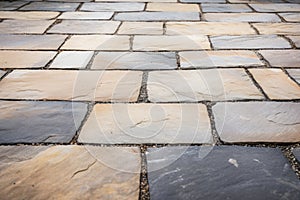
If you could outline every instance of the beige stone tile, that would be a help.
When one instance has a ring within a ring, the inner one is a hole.
[[[80,20],[97,19],[110,19],[112,17],[113,13],[114,12],[64,12],[57,18],[60,19],[75,19]]]
[[[120,28],[119,29],[118,34],[133,34],[137,35],[141,34],[156,35],[162,35],[163,33],[163,23],[161,22],[123,22]]]
[[[50,68],[78,68],[82,69],[86,67],[92,57],[94,53],[93,51],[64,51],[60,53],[59,54],[56,58],[55,58],[53,62],[50,66]]]
[[[181,68],[199,68],[220,67],[226,67],[249,66],[260,66],[264,64],[259,60],[259,59],[255,53],[251,51],[235,51],[231,50],[233,51],[192,51],[180,52],[179,54],[180,58],[180,62]]]
[[[145,3],[124,2],[97,2],[99,3],[91,2],[87,2],[89,3],[84,3],[80,9],[82,11],[103,11],[124,12],[133,11],[135,12],[144,10],[145,4]]]
[[[299,85],[300,83],[300,69],[287,69],[287,71],[293,79],[297,82],[298,82]]]
[[[300,13],[280,13],[278,14],[286,20],[286,21],[291,22],[300,22]]]
[[[280,69],[250,69],[250,71],[254,77],[255,79],[265,92],[271,100],[272,99],[299,99],[300,97],[300,86],[299,86],[292,80]]]
[[[211,22],[281,22],[281,20],[276,14],[270,13],[207,13],[203,14],[204,19]]]
[[[258,52],[269,62],[272,67],[300,67],[300,50],[263,50]]]
[[[24,199],[74,199],[78,198],[83,199],[101,199],[105,200],[112,199],[138,199],[140,178],[141,163],[140,152],[139,148],[133,147],[106,147],[84,146],[52,146],[48,147],[36,146],[0,146],[1,155],[5,155],[1,159],[0,175],[1,177],[0,194],[10,199],[19,199],[21,194]]]
[[[31,20],[48,19],[52,19],[56,18],[59,14],[59,12],[44,12],[32,11],[28,12],[12,11],[0,11],[0,19],[10,19],[27,20]]]
[[[300,10],[300,4],[284,3],[271,3],[267,4],[248,4],[257,11],[260,12],[299,12]]]
[[[218,22],[170,22],[166,24],[166,30],[167,28],[166,34],[169,35],[194,35],[198,34],[207,35],[240,35],[245,34],[247,35],[252,34],[256,34],[255,30],[247,23],[238,23]]]
[[[202,104],[97,104],[94,108],[88,120],[84,126],[79,136],[79,142],[88,143],[117,144],[164,143],[162,144],[169,143],[212,143],[212,137],[210,127],[210,123],[206,107]]]
[[[56,55],[56,51],[0,51],[0,64],[1,68],[39,68],[43,67]]]
[[[210,49],[210,44],[207,37],[202,35],[193,35],[185,36],[179,35],[181,36],[135,36],[133,42],[133,49],[136,50],[146,51],[167,50],[189,50],[206,49]]]
[[[142,72],[122,71],[112,71],[108,72],[98,71],[87,71],[41,70],[37,71],[19,70],[11,73],[2,80],[0,86],[0,98],[7,99],[38,99],[61,100],[75,100],[98,101],[129,102],[136,101],[139,94],[142,77]]]
[[[62,47],[62,49],[71,50],[129,50],[129,36],[125,36],[105,35],[73,35]]]
[[[199,6],[196,4],[189,4],[171,3],[148,3],[147,6],[146,11],[162,11],[179,12],[200,12]]]
[[[168,71],[150,72],[147,85],[149,100],[152,102],[180,102],[184,101],[192,102],[206,100],[216,101],[225,100],[252,99],[263,99],[263,96],[254,85],[243,69],[208,69],[210,70]]]
[[[299,47],[300,49],[300,36],[287,36],[288,38],[292,40],[292,41],[298,49]]]
[[[0,32],[1,34],[12,33],[29,33],[40,34],[44,33],[49,26],[55,21],[53,20],[4,20],[4,21],[0,23]]]
[[[299,24],[295,23],[254,23],[253,26],[258,30],[260,34],[273,34],[284,35],[289,34],[296,35],[300,35],[300,22]]]

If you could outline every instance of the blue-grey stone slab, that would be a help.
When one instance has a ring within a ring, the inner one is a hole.
[[[29,2],[23,1],[0,1],[0,10],[6,10],[4,11],[14,10],[26,4],[27,3]]]
[[[20,10],[44,11],[75,11],[79,5],[79,3],[75,3],[57,2],[31,2],[31,3],[21,8]]]
[[[208,3],[210,4],[201,4],[201,9],[202,7],[203,12],[222,12],[220,13],[227,12],[231,12],[233,13],[238,12],[236,13],[243,12],[252,12],[252,11],[247,5],[243,4],[214,4]]]
[[[294,155],[300,164],[300,148],[296,148],[292,150],[292,151]]]

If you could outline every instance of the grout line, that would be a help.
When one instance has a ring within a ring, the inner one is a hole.
[[[299,86],[300,86],[300,83],[293,77],[292,77],[286,69],[282,67],[281,69],[288,77],[290,79],[294,82]]]
[[[290,164],[292,169],[295,173],[297,176],[299,180],[300,178],[300,163],[298,162],[297,161],[296,157],[293,155],[292,150],[295,147],[299,147],[299,145],[291,145],[293,146],[281,147],[281,150],[283,154],[287,159],[289,163]]]
[[[53,23],[44,31],[42,35],[45,35],[51,28],[57,24],[60,24],[62,21],[62,19],[55,19]]]
[[[137,103],[145,103],[149,102],[148,97],[147,85],[148,79],[148,72],[146,71],[147,72],[143,72],[141,86],[139,94],[137,101]]]
[[[216,128],[214,115],[213,113],[212,106],[215,104],[213,103],[210,102],[206,103],[206,104],[208,115],[210,120],[211,132],[213,139],[213,143],[216,145],[222,145],[223,143],[220,138],[220,137]]]
[[[78,6],[75,10],[75,12],[78,11],[80,11],[81,7],[83,6],[84,2],[80,2]]]
[[[288,41],[290,45],[291,45],[293,49],[297,49],[296,45],[295,44],[290,38],[285,35],[279,35],[279,36]]]
[[[84,70],[85,69],[90,69],[91,69],[91,68],[96,56],[100,53],[99,52],[93,51],[93,55],[89,61],[87,65],[84,69],[82,69],[83,72]]]
[[[143,145],[140,146],[141,154],[141,166],[140,181],[140,185],[139,200],[150,200],[149,184],[148,179],[147,159],[146,156],[147,146]]]
[[[260,36],[260,33],[258,29],[256,28],[252,22],[249,23],[249,24],[252,29],[254,29],[254,30],[258,36],[259,34]]]
[[[21,11],[23,10],[18,10],[32,3],[33,2],[29,1],[28,2],[21,6],[13,10],[16,11]]]
[[[180,60],[179,52],[175,52],[176,61],[177,65],[177,70],[180,70],[181,69],[181,65]]]

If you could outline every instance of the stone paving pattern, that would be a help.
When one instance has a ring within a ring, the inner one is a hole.
[[[300,189],[300,0],[294,0],[26,0],[8,1],[0,1],[0,195],[6,199],[218,199],[299,199]]]

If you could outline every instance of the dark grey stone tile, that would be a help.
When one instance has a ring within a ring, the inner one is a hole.
[[[300,148],[296,148],[292,150],[292,151],[294,155],[300,164]]]
[[[194,20],[200,20],[199,13],[195,12],[129,12],[125,13],[120,13],[116,14],[115,19],[115,20],[126,21],[164,21],[162,20],[171,21],[182,21],[187,20],[185,21]]]
[[[79,5],[79,3],[72,3],[54,2],[31,2],[31,3],[21,8],[20,10],[29,10],[46,11],[75,11]]]
[[[9,11],[10,10],[14,10],[26,4],[27,3],[29,2],[23,1],[0,1],[0,10],[5,10]]]

